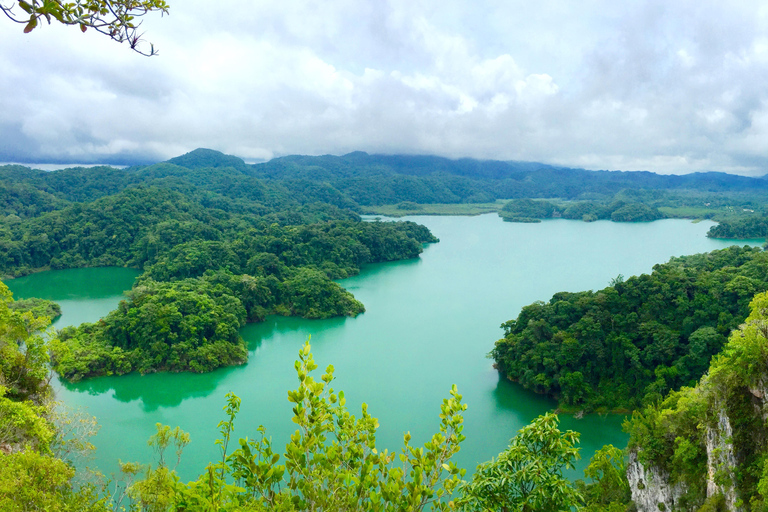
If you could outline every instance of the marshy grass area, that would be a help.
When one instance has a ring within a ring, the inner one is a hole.
[[[498,201],[487,203],[433,204],[420,204],[409,202],[403,202],[392,205],[369,206],[364,209],[363,213],[369,215],[381,215],[389,217],[399,217],[415,215],[449,215],[470,216],[498,212],[509,200],[496,200]]]

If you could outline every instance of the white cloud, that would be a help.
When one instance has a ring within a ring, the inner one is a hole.
[[[483,0],[471,4],[454,0],[333,0],[320,4],[306,0],[248,2],[236,0],[214,5],[198,0],[171,3],[171,16],[145,20],[146,36],[160,49],[160,57],[142,58],[98,35],[47,25],[26,36],[10,24],[0,34],[0,139],[0,159],[161,160],[198,147],[211,147],[255,161],[287,153],[399,152],[532,160],[592,168],[648,169],[663,172],[718,170],[762,174],[768,129],[768,94],[763,85],[768,77],[768,9],[755,0],[725,5],[713,0],[627,4],[597,0],[578,3]]]

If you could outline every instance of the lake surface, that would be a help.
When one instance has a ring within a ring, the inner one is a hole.
[[[455,461],[469,470],[503,450],[519,428],[556,406],[554,402],[500,378],[486,355],[503,333],[498,325],[517,316],[522,306],[537,300],[548,300],[555,292],[605,288],[613,277],[645,273],[671,257],[723,248],[736,242],[707,239],[704,234],[713,223],[667,220],[637,224],[553,220],[535,224],[504,223],[496,214],[476,217],[409,217],[431,229],[442,242],[427,246],[420,259],[367,266],[360,275],[340,282],[366,305],[367,312],[357,317],[317,321],[275,316],[241,330],[250,347],[249,364],[205,374],[161,374],[98,378],[75,384],[55,382],[58,400],[96,415],[102,427],[95,441],[98,449],[94,465],[109,475],[117,469],[116,460],[150,462],[153,456],[146,442],[158,422],[180,427],[191,434],[192,444],[186,449],[179,470],[183,479],[194,479],[219,453],[214,443],[217,423],[223,419],[224,395],[231,391],[243,399],[234,435],[255,437],[258,425],[265,424],[278,452],[294,429],[286,391],[297,386],[293,363],[303,342],[311,335],[314,356],[321,369],[333,363],[337,378],[333,388],[345,390],[349,409],[355,414],[364,400],[381,425],[376,441],[379,449],[399,450],[406,430],[421,444],[437,429],[440,402],[455,383],[469,407],[465,415],[466,441]],[[36,296],[59,301],[64,312],[56,327],[97,319],[113,309],[138,272],[127,269],[104,268],[45,272],[6,282],[17,298]],[[622,416],[588,416],[582,419],[561,415],[561,428],[581,431],[582,460],[573,476],[578,478],[594,451],[606,443],[624,447],[628,438],[621,430]]]

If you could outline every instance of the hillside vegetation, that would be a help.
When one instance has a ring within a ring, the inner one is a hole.
[[[611,286],[597,292],[557,293],[547,303],[539,302],[524,307],[517,318],[504,323],[505,336],[497,342],[491,354],[500,373],[529,389],[557,398],[564,409],[633,409],[658,401],[670,391],[695,384],[708,368],[711,358],[720,352],[730,332],[741,324],[749,313],[749,302],[756,293],[768,290],[768,254],[757,248],[735,247],[727,249],[672,259],[667,263],[654,266],[652,273],[623,279],[618,277]]]

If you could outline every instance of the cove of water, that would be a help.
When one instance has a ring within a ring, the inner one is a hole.
[[[117,470],[117,461],[153,461],[146,441],[155,431],[155,422],[178,426],[191,434],[192,443],[186,450],[178,469],[183,479],[193,479],[221,455],[214,443],[227,392],[235,392],[243,401],[235,426],[235,437],[255,437],[258,425],[265,425],[278,453],[294,430],[286,391],[297,387],[293,363],[302,344],[311,335],[314,356],[321,369],[332,363],[336,370],[335,390],[345,389],[349,410],[358,414],[363,400],[381,424],[377,437],[378,449],[400,450],[403,434],[410,430],[416,443],[423,443],[439,427],[439,405],[454,383],[469,407],[465,414],[465,441],[456,461],[471,472],[475,465],[500,453],[519,429],[557,404],[500,378],[486,355],[503,333],[498,325],[517,316],[522,306],[537,300],[548,300],[554,292],[601,289],[620,273],[627,276],[651,272],[653,265],[677,256],[723,248],[735,242],[705,238],[711,223],[670,220],[636,224],[555,220],[534,224],[503,223],[495,214],[476,217],[412,217],[408,219],[428,226],[441,242],[427,246],[420,259],[367,266],[359,275],[340,282],[367,306],[362,316],[319,321],[280,317],[244,327],[242,334],[249,344],[249,361],[245,366],[222,369],[208,374],[160,374],[97,378],[74,384],[54,381],[58,400],[96,416],[101,424],[94,465],[107,475]],[[35,296],[59,301],[63,311],[56,327],[96,320],[115,307],[138,273],[129,269],[101,268],[45,272],[6,282],[18,299]],[[579,420],[563,414],[560,428],[581,431],[582,460],[571,476],[578,479],[594,451],[606,443],[625,447],[628,436],[621,431],[622,415],[588,416]]]

